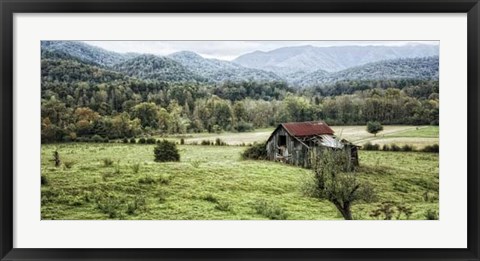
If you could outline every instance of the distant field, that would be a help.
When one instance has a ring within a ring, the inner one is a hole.
[[[289,220],[310,220],[342,219],[338,212],[331,203],[305,196],[302,191],[305,182],[312,174],[311,170],[268,161],[245,161],[240,159],[240,153],[247,147],[235,146],[202,146],[180,145],[181,163],[157,163],[153,161],[153,145],[111,143],[107,144],[81,143],[42,145],[42,173],[43,177],[41,215],[44,220],[64,219],[81,220],[106,219],[164,220],[178,219],[182,220],[263,219],[272,218],[258,212],[256,208],[259,202],[265,202],[270,206],[281,211]],[[358,219],[371,219],[370,214],[379,202],[388,201],[401,202],[413,208],[413,213],[410,219],[425,219],[427,210],[438,211],[438,154],[429,153],[403,152],[360,151],[360,168],[357,174],[360,179],[372,183],[378,194],[378,203],[354,205],[353,216]],[[64,164],[56,169],[51,160],[54,149],[57,149]],[[113,161],[111,165],[105,164],[105,158]]]
[[[412,145],[418,148],[439,143],[439,130],[438,126],[384,126],[384,130],[375,136],[367,132],[365,126],[333,126],[336,135],[340,137],[348,140],[358,145],[362,145],[368,142],[381,145],[394,143],[400,146],[407,144]],[[171,140],[183,137],[188,145],[193,142],[199,143],[203,140],[208,140],[213,141],[218,137],[230,145],[249,144],[255,142],[261,142],[267,140],[274,128],[257,130],[253,132],[239,133],[222,133],[218,134],[212,133],[188,134],[184,135],[170,136]]]

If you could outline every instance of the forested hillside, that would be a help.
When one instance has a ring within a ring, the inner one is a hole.
[[[191,53],[179,53],[166,57],[151,55],[118,54],[98,48],[89,49],[88,45],[82,43],[70,45],[50,44],[42,42],[42,142],[49,142],[80,139],[103,138],[111,139],[152,134],[199,132],[246,131],[258,128],[275,126],[279,123],[293,121],[325,120],[330,124],[364,124],[368,121],[375,120],[387,124],[438,124],[438,58],[401,59],[367,65],[335,73],[335,79],[326,72],[321,72],[330,80],[316,82],[312,85],[301,88],[271,72],[247,68],[227,62],[203,58]]]

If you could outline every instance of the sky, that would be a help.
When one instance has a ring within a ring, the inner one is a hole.
[[[439,41],[83,41],[86,43],[106,49],[111,51],[123,53],[131,52],[138,53],[146,53],[160,55],[166,55],[180,51],[192,51],[206,58],[213,58],[223,60],[232,60],[243,54],[250,53],[256,51],[269,51],[283,47],[309,45],[321,47],[358,45],[362,46],[373,45],[398,46],[409,44],[427,44],[438,45]]]

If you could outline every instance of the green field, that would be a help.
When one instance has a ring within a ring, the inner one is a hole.
[[[312,175],[312,171],[275,162],[242,160],[240,154],[247,147],[239,146],[210,146],[178,145],[182,161],[175,163],[157,163],[153,161],[153,145],[110,143],[71,143],[42,145],[42,195],[41,215],[44,220],[66,219],[71,220],[116,219],[159,220],[229,220],[285,218],[289,220],[319,220],[342,219],[335,207],[327,201],[310,198],[303,193],[304,184]],[[355,219],[371,219],[370,214],[380,202],[391,201],[400,202],[412,208],[413,212],[409,219],[426,219],[426,211],[438,211],[438,154],[431,153],[407,152],[360,151],[360,168],[356,174],[360,180],[372,183],[378,195],[376,203],[360,204],[353,206],[353,214]],[[63,166],[55,167],[52,161],[53,153],[58,148]],[[416,129],[403,129],[407,136]],[[350,129],[343,128],[346,137]],[[244,134],[256,136],[259,132]],[[434,131],[421,131],[427,135]],[[391,128],[385,128],[386,134]],[[397,135],[403,132],[393,131]]]
[[[365,126],[333,126],[336,135],[340,137],[348,140],[358,145],[362,145],[368,142],[381,145],[388,144],[396,144],[400,146],[406,145],[412,145],[419,149],[428,145],[439,144],[439,126],[414,126],[402,125],[400,126],[384,126],[384,130],[379,133],[375,136],[367,132]],[[238,133],[222,133],[218,134],[212,133],[190,134],[170,136],[169,138],[176,140],[182,136],[187,144],[194,143],[199,143],[203,140],[208,140],[213,141],[218,137],[230,145],[249,144],[256,142],[261,142],[267,139],[274,129],[261,129],[254,132]]]

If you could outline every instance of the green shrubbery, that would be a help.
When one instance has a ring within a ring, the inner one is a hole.
[[[386,144],[381,147],[377,144],[371,144],[369,141],[362,146],[363,151],[364,150],[375,151],[379,150],[386,151],[391,151],[396,152],[400,151],[407,152],[423,152],[438,153],[439,151],[439,145],[437,144],[425,146],[423,149],[416,149],[414,146],[406,144],[402,146],[401,147],[395,144]]]
[[[165,140],[164,140],[157,144],[157,145],[154,149],[154,153],[156,163],[157,162],[178,161],[180,161],[180,155],[177,148],[175,143]]]
[[[256,143],[254,144],[250,147],[245,150],[242,154],[242,158],[244,159],[263,160],[267,159],[267,153],[266,146],[266,142],[262,142],[264,143]]]
[[[259,214],[268,218],[272,220],[286,220],[288,216],[284,209],[283,209],[277,205],[272,203],[270,203],[264,200],[259,200],[254,203],[254,208],[257,214]]]

